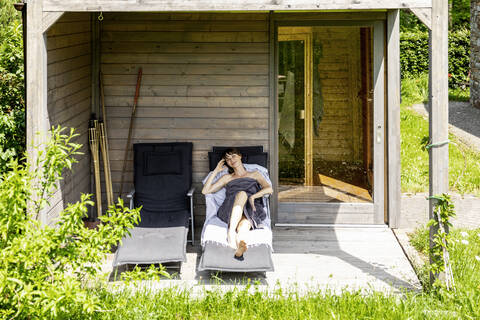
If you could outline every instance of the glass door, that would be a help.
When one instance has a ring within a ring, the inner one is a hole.
[[[305,120],[310,118],[311,110],[311,96],[310,92],[311,82],[310,52],[311,40],[311,34],[279,35],[278,104],[278,118],[279,172],[279,181],[281,185],[310,185],[312,181],[311,140],[311,127],[310,122]]]

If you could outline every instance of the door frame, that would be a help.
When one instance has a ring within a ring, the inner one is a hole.
[[[304,119],[312,119],[313,113],[313,98],[312,94],[313,84],[312,66],[313,68],[312,53],[312,35],[308,33],[295,33],[297,34],[282,35],[278,35],[278,42],[285,41],[304,41]],[[311,185],[313,182],[313,146],[312,135],[313,125],[311,121],[304,121],[304,185]],[[278,133],[278,127],[276,129]]]
[[[274,224],[278,222],[278,212],[280,205],[278,201],[278,103],[277,81],[278,77],[278,44],[279,40],[278,27],[288,26],[295,27],[317,26],[334,27],[368,27],[372,28],[373,78],[373,130],[372,135],[373,143],[373,204],[357,204],[347,203],[350,208],[358,206],[359,211],[364,211],[366,207],[370,207],[373,212],[373,224],[387,224],[385,212],[386,183],[385,176],[386,143],[385,118],[385,100],[386,96],[385,67],[386,52],[385,47],[385,33],[386,21],[382,20],[332,21],[311,20],[307,21],[277,20],[270,15],[270,71],[271,101],[270,105],[272,109],[270,113],[271,120],[270,125],[270,170],[274,189],[272,210],[273,208],[272,220]],[[305,205],[310,205],[313,209],[319,204],[323,210],[331,205],[333,213],[338,209],[339,203],[315,203],[301,203]],[[293,207],[295,203],[281,203]]]

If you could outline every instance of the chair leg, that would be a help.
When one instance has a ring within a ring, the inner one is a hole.
[[[194,244],[194,220],[193,203],[193,197],[190,197],[190,210],[191,218],[190,216],[191,224],[191,237],[192,247]]]

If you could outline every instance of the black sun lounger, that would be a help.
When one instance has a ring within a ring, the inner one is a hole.
[[[186,248],[189,220],[191,224],[191,241],[194,241],[193,201],[192,174],[192,143],[143,143],[134,145],[134,182],[135,190],[129,194],[131,207],[142,207],[140,214],[141,218],[139,225],[130,230],[131,236],[125,236],[115,255],[113,264],[114,268],[126,264],[153,264],[186,261]]]
[[[202,233],[202,247],[203,253],[198,267],[198,271],[211,270],[230,272],[265,272],[274,270],[272,258],[272,235],[268,197],[264,197],[264,208],[267,213],[268,218],[264,221],[264,228],[249,231],[247,239],[248,249],[244,254],[241,260],[234,258],[234,250],[228,246],[226,242],[227,230],[227,225],[216,216],[216,210],[221,205],[222,193],[226,191],[223,189],[216,193],[206,195],[206,218]],[[262,146],[254,147],[237,147],[242,154],[242,160],[247,170],[257,170],[268,177],[267,166],[268,155],[264,152]],[[226,147],[214,147],[212,152],[209,152],[209,161],[210,171],[213,171],[221,157]],[[222,175],[227,173],[226,170],[217,175],[217,179]]]

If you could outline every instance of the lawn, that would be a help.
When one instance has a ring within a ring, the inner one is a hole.
[[[416,103],[421,103],[428,99],[428,77],[424,76],[418,79],[403,79],[402,84],[401,129],[401,180],[403,192],[428,192],[428,178],[429,162],[428,151],[424,148],[428,143],[428,121],[411,109],[409,106]],[[449,178],[450,190],[464,194],[472,194],[480,196],[480,153],[462,143],[454,136],[450,134],[449,138],[452,142],[449,147]],[[451,91],[449,95],[457,97],[460,101],[465,96],[466,92],[457,89]]]

